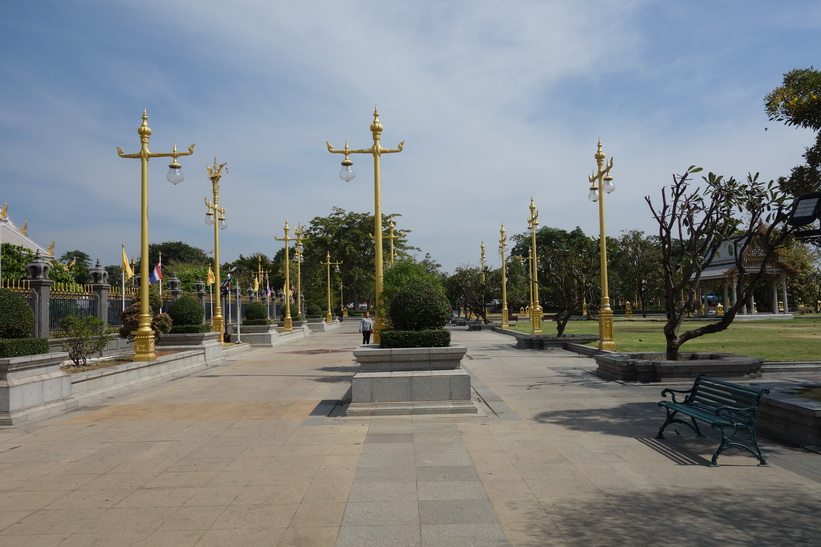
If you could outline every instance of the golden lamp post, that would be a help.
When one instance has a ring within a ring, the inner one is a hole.
[[[194,143],[189,147],[188,152],[178,153],[175,144],[171,153],[151,153],[148,148],[151,131],[147,123],[147,109],[142,116],[142,123],[137,131],[140,136],[141,148],[139,152],[132,154],[125,154],[121,148],[117,147],[118,155],[123,158],[141,159],[141,225],[140,290],[140,311],[137,331],[134,332],[135,340],[135,361],[152,361],[156,359],[154,340],[154,332],[151,326],[151,320],[152,316],[149,298],[149,284],[148,187],[148,162],[150,158],[163,157],[168,157],[172,159],[166,179],[173,184],[179,184],[184,178],[181,170],[181,166],[177,161],[178,157],[191,155],[194,151]]]
[[[502,293],[502,307],[501,328],[509,328],[509,316],[507,304],[506,285],[506,268],[505,249],[507,245],[507,240],[504,226],[502,223],[500,231],[499,248],[501,255],[501,271]]]
[[[326,265],[327,269],[327,306],[326,323],[333,323],[331,308],[332,303],[331,298],[331,272],[330,268],[332,265],[335,266],[335,271],[339,271],[338,266],[342,264],[342,261],[334,262],[330,261],[330,255],[329,251],[326,251],[326,262],[321,262],[320,265]]]
[[[395,225],[392,218],[389,223],[389,235],[387,236],[390,242],[390,250],[389,257],[390,257],[389,261],[390,265],[393,265],[395,261],[395,257],[394,240],[399,237],[394,234]]]
[[[484,312],[486,319],[488,311],[486,305],[486,298],[485,287],[486,277],[485,272],[486,268],[486,264],[485,245],[483,240],[481,243],[481,273],[482,295],[482,309]]]
[[[292,318],[290,312],[290,303],[291,297],[290,292],[290,277],[289,272],[290,268],[289,257],[289,244],[291,241],[295,241],[296,238],[290,238],[289,235],[290,228],[286,219],[284,229],[285,237],[281,238],[274,237],[275,240],[284,241],[285,245],[285,291],[285,311],[284,326],[283,330],[286,332],[292,332]]]
[[[373,138],[373,146],[367,149],[349,149],[347,141],[343,150],[334,150],[330,142],[325,142],[330,153],[344,154],[339,175],[341,179],[347,182],[351,181],[355,176],[351,161],[348,156],[352,154],[371,154],[374,159],[374,213],[375,269],[375,300],[377,304],[377,310],[374,327],[374,343],[379,344],[381,339],[380,333],[385,327],[382,314],[378,309],[383,286],[383,260],[382,237],[381,190],[380,158],[382,154],[402,152],[404,145],[404,141],[400,142],[397,149],[386,149],[381,147],[380,140],[383,127],[379,120],[378,108],[374,108],[374,120],[370,127]]]
[[[542,316],[542,309],[539,302],[537,273],[538,267],[536,240],[536,228],[538,225],[538,213],[532,196],[529,208],[532,213],[528,219],[528,227],[531,231],[532,242],[531,245],[531,262],[530,260],[531,273],[532,299],[531,312],[532,334],[542,334],[541,324]]]
[[[611,193],[616,189],[610,172],[613,166],[613,158],[605,165],[605,155],[602,150],[601,140],[599,140],[595,157],[597,164],[597,171],[588,177],[591,185],[588,197],[593,202],[598,201],[599,206],[601,278],[601,300],[599,314],[599,339],[598,350],[616,350],[613,334],[613,312],[611,308],[608,290],[606,243],[605,226],[604,195]]]
[[[296,243],[294,247],[295,251],[295,260],[297,264],[297,302],[300,318],[304,320],[305,316],[303,308],[303,301],[301,289],[301,264],[303,260],[304,247],[301,243],[309,237],[304,235],[304,226],[298,225],[295,229]]]
[[[213,167],[206,166],[212,185],[213,204],[205,197],[206,212],[205,223],[214,227],[214,270],[215,284],[217,288],[214,299],[214,312],[212,318],[212,332],[222,333],[224,329],[224,320],[221,305],[221,283],[219,249],[219,230],[224,230],[227,226],[224,208],[219,207],[219,184],[223,170],[228,163],[218,164],[215,156]]]

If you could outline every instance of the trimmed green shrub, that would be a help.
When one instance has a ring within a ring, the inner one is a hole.
[[[433,330],[410,331],[406,330],[385,330],[381,332],[380,347],[385,348],[431,347],[446,347],[450,346],[451,332],[444,329],[435,329]]]
[[[306,315],[309,317],[320,317],[324,315],[323,311],[320,306],[314,303],[307,304]]]
[[[64,337],[63,347],[68,353],[71,360],[75,366],[85,366],[88,356],[101,351],[105,348],[109,341],[107,330],[103,321],[93,316],[81,316],[71,315],[63,318],[59,323]]]
[[[247,319],[242,322],[242,326],[251,326],[270,325],[273,323],[271,320],[264,318],[260,319]]]
[[[388,312],[395,330],[424,330],[441,329],[448,323],[451,313],[451,306],[440,285],[426,279],[413,279],[403,288],[395,294],[391,300]]]
[[[149,305],[152,311],[152,314],[157,314],[162,310],[163,300],[159,292],[159,288],[158,284],[149,285]],[[131,304],[137,304],[138,310],[141,297],[138,289],[131,299]]]
[[[171,318],[175,326],[201,325],[204,317],[204,309],[198,300],[190,296],[184,295],[170,304],[167,313]]]
[[[248,320],[258,320],[262,319],[267,320],[268,318],[268,313],[266,305],[261,302],[251,302],[247,307],[245,311],[245,318]]]
[[[33,311],[27,301],[22,295],[7,289],[0,289],[0,338],[8,339],[27,338],[31,337],[33,331],[35,319]]]
[[[211,326],[206,324],[201,324],[197,325],[172,325],[169,333],[176,334],[206,333],[211,331]]]
[[[17,338],[13,339],[0,339],[0,358],[16,357],[48,353],[50,348],[48,339],[42,338]]]

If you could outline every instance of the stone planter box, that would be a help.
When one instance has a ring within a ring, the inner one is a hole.
[[[271,325],[257,325],[249,326],[241,325],[240,336],[243,343],[247,343],[253,347],[271,347],[277,344],[279,336],[276,324],[272,323]],[[236,329],[234,325],[232,328],[232,338],[236,338]]]
[[[663,354],[655,353],[604,353],[593,356],[598,366],[597,374],[604,378],[618,381],[641,382],[693,381],[700,373],[713,377],[732,380],[760,378],[764,358],[722,353],[702,353],[696,352],[688,353],[682,352],[680,361],[663,360]]]
[[[67,352],[55,352],[45,354],[8,358],[0,358],[0,425],[11,425],[27,420],[34,415],[47,413],[49,408],[61,405],[62,401],[71,395],[71,383],[68,375],[61,370],[61,362],[69,357]]]
[[[363,345],[353,351],[360,368],[353,378],[351,390],[352,399],[347,411],[348,416],[410,415],[417,414],[455,414],[476,413],[477,409],[471,398],[470,376],[460,365],[467,349],[457,343],[448,347],[436,348],[381,348],[377,345]]]
[[[221,360],[223,351],[222,344],[219,340],[220,333],[212,332],[205,333],[170,333],[161,335],[156,344],[157,351],[168,350],[175,350],[184,351],[196,348],[200,348],[204,350],[205,364],[207,365]]]

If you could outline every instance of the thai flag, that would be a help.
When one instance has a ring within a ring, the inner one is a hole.
[[[164,278],[163,277],[162,271],[161,256],[154,269],[152,271],[149,278],[149,283],[152,284],[159,281]]]
[[[267,297],[270,298],[271,298],[273,294],[271,290],[270,284],[266,275],[266,289]]]

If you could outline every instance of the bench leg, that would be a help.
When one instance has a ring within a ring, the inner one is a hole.
[[[726,448],[733,447],[739,448],[747,451],[756,457],[759,461],[759,466],[769,466],[761,451],[757,441],[756,431],[754,427],[750,428],[743,428],[747,430],[750,436],[753,448],[737,442],[733,442],[734,437],[742,428],[734,429],[730,436],[725,433],[724,428],[720,428],[722,435],[722,440],[719,446],[713,455],[710,465],[712,467],[718,467],[717,460],[720,453],[724,451]]]

